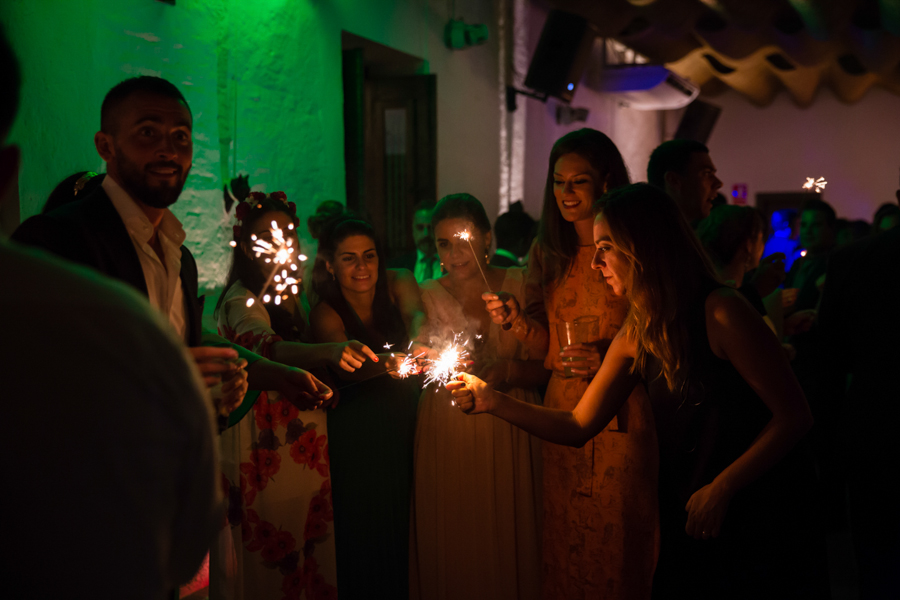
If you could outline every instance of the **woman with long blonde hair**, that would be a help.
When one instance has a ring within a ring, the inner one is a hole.
[[[660,506],[661,546],[653,593],[656,598],[819,597],[828,592],[822,577],[822,544],[818,544],[808,495],[813,477],[810,464],[795,447],[813,422],[805,398],[777,341],[754,308],[735,290],[720,283],[710,262],[684,217],[666,193],[646,184],[634,184],[605,197],[593,225],[595,249],[592,264],[617,295],[631,301],[630,312],[583,397],[572,410],[561,410],[515,402],[468,373],[449,385],[462,411],[469,413],[489,412],[551,442],[579,447],[603,430],[620,411],[639,382],[662,378],[671,392],[672,405],[656,407],[660,444]]]

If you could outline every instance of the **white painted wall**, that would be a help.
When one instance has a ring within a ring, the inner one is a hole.
[[[894,194],[900,184],[900,97],[879,88],[872,88],[859,103],[849,106],[840,103],[829,90],[820,90],[813,105],[805,109],[797,108],[785,94],[780,94],[768,108],[757,108],[733,91],[707,101],[723,108],[708,144],[714,162],[724,184],[723,191],[728,197],[734,183],[747,183],[748,201],[752,203],[759,192],[799,191],[807,176],[824,177],[828,182],[823,198],[833,206],[840,217],[870,220],[879,205],[894,201]]]
[[[104,170],[92,142],[103,96],[115,83],[135,74],[156,74],[180,86],[194,114],[194,166],[174,211],[188,229],[187,243],[198,259],[201,290],[212,291],[221,285],[228,266],[231,217],[222,210],[222,183],[232,173],[232,156],[236,155],[236,170],[250,173],[255,189],[284,190],[297,205],[302,220],[324,199],[345,199],[345,184],[341,58],[342,29],[426,60],[438,83],[438,196],[466,190],[483,200],[493,220],[498,197],[499,111],[497,98],[498,54],[493,0],[456,0],[454,11],[468,23],[487,23],[492,33],[488,44],[460,51],[447,50],[443,43],[443,29],[450,17],[450,4],[443,0],[256,0],[248,3],[229,0],[178,0],[176,7],[149,0],[4,0],[0,5],[0,15],[22,64],[24,79],[21,109],[10,138],[24,150],[19,193],[22,220],[38,212],[56,183],[77,170]],[[237,137],[236,154],[231,139]]]

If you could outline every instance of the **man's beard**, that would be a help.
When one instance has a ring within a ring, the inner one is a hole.
[[[134,199],[148,206],[159,209],[167,208],[176,202],[183,188],[187,175],[177,163],[163,161],[155,163],[149,163],[142,168],[129,160],[124,158],[122,153],[118,152],[119,159],[118,172],[123,189]],[[160,167],[175,169],[176,179],[173,185],[162,184],[154,186],[150,185],[147,170]]]
[[[437,251],[436,250],[435,240],[430,237],[424,239],[417,242],[416,247],[418,251],[422,252],[425,256],[429,256],[436,255]]]

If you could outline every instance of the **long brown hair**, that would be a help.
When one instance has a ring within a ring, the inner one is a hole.
[[[600,131],[588,128],[584,128],[569,133],[557,140],[550,154],[542,211],[537,241],[541,250],[544,263],[544,281],[556,285],[569,273],[578,251],[578,239],[574,224],[563,219],[556,202],[554,191],[554,173],[556,162],[565,154],[575,154],[588,161],[601,178],[597,183],[606,182],[607,190],[613,190],[629,183],[629,175],[621,155],[612,140]]]
[[[687,379],[691,364],[690,313],[703,286],[719,280],[714,268],[689,224],[673,200],[663,191],[649,184],[637,183],[610,193],[598,202],[599,213],[607,222],[612,243],[631,263],[630,275],[625,283],[626,294],[631,302],[631,309],[623,327],[625,333],[637,341],[638,348],[633,370],[648,376],[648,360],[651,354],[659,359],[663,375],[671,391],[679,388]]]

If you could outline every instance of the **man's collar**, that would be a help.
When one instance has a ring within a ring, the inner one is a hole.
[[[521,264],[520,258],[508,251],[502,248],[497,248],[495,255],[503,256],[513,261],[517,264]]]
[[[429,255],[427,255],[417,248],[416,253],[416,262],[421,262],[425,260],[428,256],[431,256],[433,260],[437,258],[435,254]]]
[[[130,234],[143,243],[149,243],[154,231],[154,227],[144,212],[134,200],[108,173],[101,185],[113,204]],[[180,222],[169,209],[165,209],[159,230],[177,246],[181,246],[186,238],[186,234]]]

